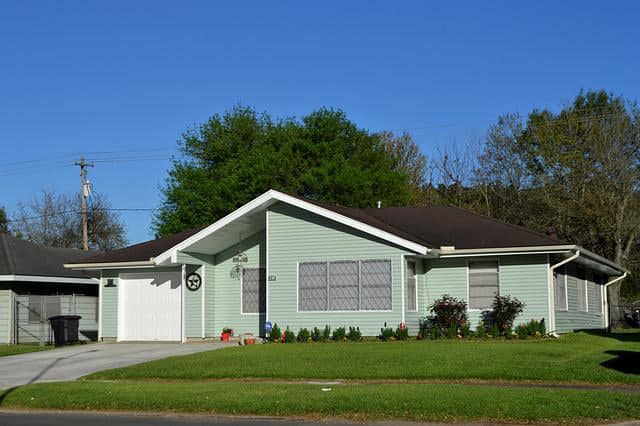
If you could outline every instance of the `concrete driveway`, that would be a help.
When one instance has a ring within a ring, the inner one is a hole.
[[[184,355],[232,346],[232,344],[212,343],[192,343],[188,344],[172,343],[98,343],[73,346],[33,353],[0,357],[0,389],[5,389],[29,383],[41,382],[74,380],[91,373],[107,369],[116,368],[177,355]]]

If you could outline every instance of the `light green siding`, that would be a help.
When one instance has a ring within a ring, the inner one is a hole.
[[[401,255],[408,252],[368,235],[294,207],[280,203],[271,207],[268,213],[268,274],[277,278],[267,282],[268,320],[277,324],[282,328],[289,326],[296,332],[301,328],[323,327],[327,324],[333,328],[343,326],[359,326],[364,335],[378,335],[385,322],[391,327],[395,327],[400,323],[402,304]],[[392,292],[392,311],[381,312],[297,312],[297,266],[298,262],[342,260],[365,260],[367,259],[387,259],[391,261],[393,285]],[[417,331],[416,315],[412,315],[412,322],[408,326],[412,332]]]
[[[247,256],[248,262],[242,266],[250,268],[264,267],[266,263],[266,254],[265,233],[264,231],[248,237],[239,243],[215,255],[215,263],[212,280],[207,271],[207,284],[213,283],[213,293],[208,297],[213,299],[208,303],[213,305],[214,323],[212,332],[214,336],[219,336],[223,327],[233,328],[235,335],[246,333],[260,334],[260,324],[264,322],[264,315],[256,314],[241,314],[241,282],[239,277],[232,276],[233,269],[236,265],[233,261],[233,256],[242,250]]]
[[[101,325],[103,338],[117,338],[118,323],[118,290],[119,286],[118,271],[112,270],[103,270],[101,278],[102,316],[101,315],[102,320]],[[108,279],[114,279],[115,287],[106,287]]]
[[[516,324],[531,319],[539,320],[543,318],[548,322],[548,297],[546,256],[540,255],[532,255],[528,256],[503,256],[499,257],[500,294],[514,296],[526,304],[524,311],[516,320]],[[426,304],[431,303],[445,293],[468,301],[467,258],[451,258],[449,259],[437,259],[425,261],[426,271]],[[469,310],[469,318],[474,328],[481,317],[481,310]]]
[[[203,286],[202,284],[198,290],[192,291],[185,287],[185,333],[187,338],[202,338],[202,316],[203,306],[202,302],[203,292]],[[198,273],[202,278],[202,267],[194,265],[188,265],[186,269],[187,275],[193,272]]]
[[[605,327],[604,320],[604,316],[602,312],[597,312],[595,304],[596,300],[595,291],[603,286],[588,282],[588,312],[582,311],[578,309],[578,285],[583,285],[583,280],[578,278],[574,264],[569,264],[567,271],[567,285],[568,307],[568,311],[556,311],[556,327],[558,332],[562,333],[582,329],[601,329]]]
[[[12,290],[0,290],[0,344],[6,344],[11,343],[12,315]]]

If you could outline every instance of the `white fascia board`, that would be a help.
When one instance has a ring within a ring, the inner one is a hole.
[[[629,271],[616,263],[574,244],[574,245],[539,246],[525,247],[469,249],[439,250],[433,250],[443,258],[465,257],[486,256],[500,254],[498,255],[541,254],[547,254],[571,252],[579,251],[582,256],[589,258],[594,261],[610,267],[622,273],[629,273]]]
[[[0,275],[0,281],[28,282],[58,283],[73,284],[98,284],[99,280],[91,278],[81,278],[63,277],[41,276],[17,275]]]
[[[151,260],[145,261],[117,262],[89,263],[64,264],[63,266],[68,269],[79,270],[90,270],[113,269],[140,268],[145,268],[152,267],[156,266],[152,258]]]
[[[155,264],[159,265],[169,261],[173,261],[177,256],[177,252],[181,251],[232,222],[237,219],[267,203],[278,201],[286,203],[337,222],[410,250],[420,254],[427,254],[430,250],[429,248],[402,238],[387,232],[316,205],[274,190],[270,190],[239,208],[233,212],[166,251],[155,258]]]
[[[571,251],[576,249],[577,245],[558,245],[554,246],[544,246],[522,247],[487,248],[477,249],[465,249],[443,250],[438,250],[439,257],[460,257],[483,256],[499,254],[504,255],[533,254],[545,254]]]

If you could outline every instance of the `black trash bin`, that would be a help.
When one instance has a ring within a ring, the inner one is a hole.
[[[49,318],[54,334],[54,340],[55,346],[60,346],[75,343],[79,341],[78,335],[79,321],[82,316],[72,315],[57,315]]]

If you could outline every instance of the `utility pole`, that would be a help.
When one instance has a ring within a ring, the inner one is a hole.
[[[86,163],[84,157],[81,157],[79,161],[73,164],[80,167],[81,187],[81,203],[82,225],[83,250],[88,251],[88,230],[87,207],[86,198],[90,195],[91,189],[90,184],[87,179],[87,167],[94,167],[94,163]]]

